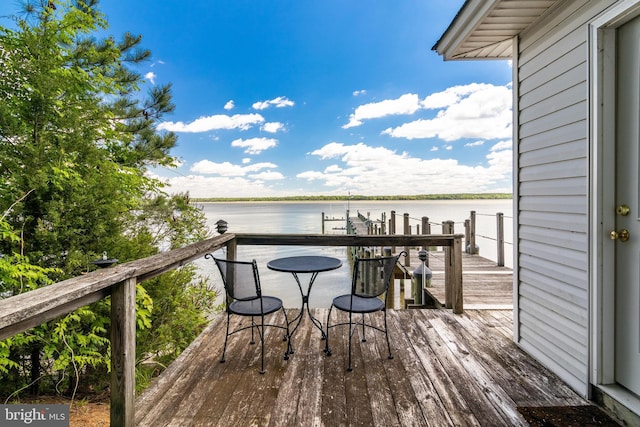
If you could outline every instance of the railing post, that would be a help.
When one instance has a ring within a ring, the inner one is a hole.
[[[470,237],[470,219],[466,219],[464,222],[465,232],[465,252],[469,252],[466,249],[467,248],[471,248]]]
[[[470,237],[469,242],[470,248],[469,253],[473,255],[477,254],[476,247],[476,211],[471,211],[470,214],[470,232],[469,230]]]
[[[325,234],[325,215],[323,211],[321,214],[322,231],[322,234]]]
[[[229,260],[233,261],[237,260],[237,243],[235,239],[233,240],[228,242],[226,248],[227,246],[227,254],[226,259]]]
[[[497,265],[501,267],[504,266],[504,217],[503,213],[500,212],[496,214],[497,226]]]
[[[463,286],[462,263],[462,240],[460,236],[456,236],[453,242],[453,246],[451,249],[451,271],[452,277],[450,278],[452,291],[452,306],[454,314],[463,314]]]
[[[445,246],[443,250],[445,258],[444,266],[445,272],[445,308],[452,308],[453,304],[453,286],[454,272],[452,269],[453,265],[452,254],[453,246]],[[449,235],[454,233],[454,221],[444,221],[442,224],[442,234]]]
[[[421,220],[422,222],[422,233],[423,235],[427,235],[431,233],[430,229],[429,218],[425,216],[423,216]],[[428,268],[429,264],[429,247],[427,246],[422,246],[422,249],[426,251],[427,257],[425,261],[425,264]]]
[[[136,289],[137,279],[132,277],[114,286],[111,295],[111,351],[110,422],[111,426],[133,427],[134,423],[135,360],[136,356]]]
[[[410,235],[411,233],[409,221],[409,214],[404,212],[403,217],[403,234],[406,235]],[[407,255],[405,256],[404,265],[406,266],[410,266],[410,247],[405,245],[404,249]]]
[[[348,210],[346,210],[346,222],[345,226],[346,230],[346,234],[353,234],[352,231],[352,226],[349,215],[350,215],[350,211]]]
[[[373,275],[371,263],[363,263],[360,267],[362,268],[367,267],[361,272],[361,281],[358,285],[358,290],[365,292],[370,292],[370,288],[372,285],[371,280],[371,276]],[[368,259],[374,257],[374,253],[373,255],[370,248],[363,248],[362,251],[361,258]],[[367,287],[367,289],[364,288]]]
[[[396,217],[395,210],[392,210],[390,214],[389,225],[389,235],[395,235],[396,233]],[[395,246],[392,246],[392,253],[396,253],[396,249]]]

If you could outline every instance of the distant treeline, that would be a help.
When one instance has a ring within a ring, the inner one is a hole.
[[[491,199],[512,199],[512,193],[458,193],[456,194],[435,194],[413,195],[372,196],[354,195],[349,195],[341,196],[337,195],[321,196],[299,196],[277,197],[258,197],[244,198],[240,197],[234,198],[190,198],[195,202],[228,202],[261,201],[345,201],[349,200],[366,201],[378,201],[427,200],[468,200]]]

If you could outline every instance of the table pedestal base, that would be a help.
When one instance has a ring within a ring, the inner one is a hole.
[[[302,299],[302,303],[300,311],[294,319],[289,322],[290,330],[289,345],[290,349],[289,353],[294,354],[293,346],[291,342],[293,335],[300,325],[306,308],[306,312],[312,323],[320,332],[322,341],[326,339],[326,334],[322,326],[322,322],[315,317],[313,315],[310,310],[309,303],[309,294],[313,284],[318,274],[317,272],[312,273],[307,292],[305,295],[299,278],[297,273],[292,272],[292,274],[295,279],[300,291]],[[295,322],[295,326],[292,329],[291,327]]]

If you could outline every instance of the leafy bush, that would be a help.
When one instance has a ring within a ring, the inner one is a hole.
[[[0,298],[6,298],[95,270],[91,261],[100,258],[104,252],[122,262],[142,258],[204,238],[207,234],[203,213],[190,202],[188,195],[168,196],[162,192],[163,183],[150,177],[147,168],[154,165],[172,166],[176,160],[168,153],[177,141],[175,133],[157,130],[158,121],[173,110],[170,85],[150,87],[147,96],[139,93],[145,81],[135,67],[150,57],[150,52],[140,47],[141,37],[126,32],[119,41],[112,37],[98,39],[95,34],[107,28],[107,19],[99,10],[97,0],[52,0],[25,3],[26,9],[15,18],[11,28],[0,26],[0,212]],[[95,391],[108,386],[110,305],[108,298],[0,342],[0,392],[4,397],[21,393]],[[138,361],[154,360],[160,366],[168,364],[202,329],[213,306],[215,293],[192,267],[185,267],[137,286]]]

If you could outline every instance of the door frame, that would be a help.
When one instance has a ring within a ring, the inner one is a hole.
[[[616,29],[625,23],[640,15],[640,0],[622,0],[597,17],[589,26],[589,37],[590,137],[590,233],[590,320],[590,383],[625,405],[630,410],[640,415],[640,398],[615,383],[615,244],[607,236],[615,225],[615,192],[609,190],[615,187],[615,151],[610,148],[615,142],[616,120],[615,112],[616,98]]]

